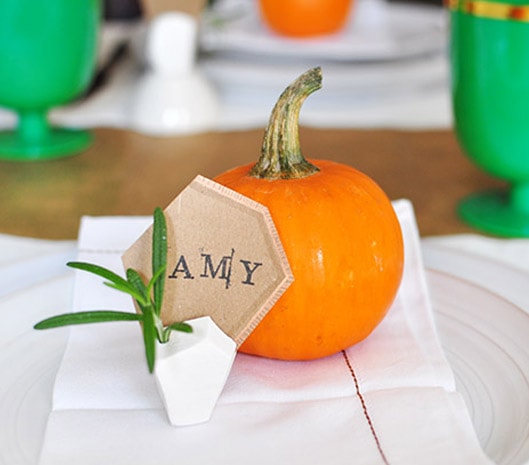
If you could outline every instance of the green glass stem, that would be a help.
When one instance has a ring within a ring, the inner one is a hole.
[[[514,210],[529,215],[529,182],[524,183],[519,183],[515,184],[511,187],[510,194],[510,202]]]
[[[17,133],[21,140],[32,143],[34,143],[45,140],[48,136],[50,132],[50,125],[47,118],[47,112],[37,110],[35,111],[25,111],[19,113],[19,121],[17,129]]]

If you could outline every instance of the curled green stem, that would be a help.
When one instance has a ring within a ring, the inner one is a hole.
[[[322,87],[322,74],[319,66],[304,73],[283,91],[272,111],[268,125],[265,131],[262,148],[261,155],[258,161],[250,171],[250,176],[267,179],[297,179],[309,176],[319,171],[317,167],[306,160],[301,153],[299,134],[299,114],[303,103],[307,97]]]

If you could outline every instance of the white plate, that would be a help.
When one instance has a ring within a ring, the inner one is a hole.
[[[510,301],[529,312],[529,295],[527,288],[529,284],[529,257],[528,248],[529,242],[523,239],[498,239],[482,236],[468,235],[470,236],[434,237],[423,239],[421,243],[423,258],[426,267],[447,273],[475,283],[499,295],[507,296]],[[500,261],[497,257],[502,257]]]
[[[445,94],[448,87],[448,63],[446,57],[440,54],[420,60],[389,62],[377,62],[362,64],[326,63],[322,65],[323,87],[304,103],[302,117],[311,112],[320,115],[324,110],[345,111],[351,115],[357,110],[372,109],[376,104],[393,105],[404,105],[411,100]],[[268,116],[271,109],[284,88],[300,75],[315,64],[296,61],[291,61],[280,64],[266,60],[242,61],[230,56],[215,55],[202,58],[200,64],[202,69],[226,101],[244,106],[262,107]],[[335,119],[330,115],[330,121],[335,123]]]
[[[446,29],[445,12],[442,8],[434,6],[387,3],[382,0],[359,0],[352,12],[350,20],[341,32],[321,38],[305,39],[291,39],[274,34],[263,24],[255,2],[249,1],[225,0],[219,10],[205,17],[200,37],[200,45],[204,51],[238,53],[248,57],[265,56],[277,58],[314,58],[326,60],[353,61],[374,61],[404,59],[440,51],[445,48]]]
[[[479,440],[488,456],[498,464],[506,465],[524,464],[529,458],[529,348],[527,341],[529,334],[529,314],[502,297],[472,283],[438,271],[429,270],[427,275],[439,333],[442,344],[455,375],[457,388],[465,400]]]
[[[48,415],[50,411],[54,380],[66,345],[66,331],[61,330],[56,332],[42,332],[30,331],[9,345],[2,347],[0,354],[0,370],[1,374],[0,393],[0,465],[34,465],[38,463],[38,457],[42,443]]]
[[[441,340],[456,376],[458,389],[465,398],[480,441],[488,455],[500,465],[522,464],[529,459],[529,355],[527,343],[529,332],[529,315],[513,304],[479,286],[441,272],[428,270],[427,274]],[[53,382],[66,342],[66,331],[42,332],[30,332],[1,349],[0,356],[0,464],[13,465],[36,464],[50,407]]]

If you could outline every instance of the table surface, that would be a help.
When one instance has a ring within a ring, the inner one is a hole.
[[[80,217],[84,215],[150,215],[156,206],[165,207],[197,174],[212,177],[232,167],[257,160],[264,131],[216,132],[166,138],[154,138],[123,130],[105,128],[94,130],[94,143],[86,152],[69,158],[40,162],[0,162],[0,233],[51,239],[73,239],[77,237]],[[423,131],[381,130],[332,130],[301,127],[300,136],[303,153],[308,158],[326,158],[348,164],[368,174],[383,188],[391,199],[408,198],[413,202],[421,236],[474,232],[457,218],[456,203],[464,196],[478,190],[501,187],[502,183],[482,172],[465,157],[452,131],[446,130]]]

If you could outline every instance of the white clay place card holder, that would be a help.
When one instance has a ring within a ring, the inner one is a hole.
[[[168,249],[164,299],[161,314],[165,326],[177,321],[188,321],[193,327],[193,333],[172,333],[169,343],[157,345],[155,374],[158,388],[172,425],[187,425],[208,421],[229,374],[237,349],[293,281],[291,270],[267,207],[199,175],[184,189],[164,211],[167,223]],[[136,268],[146,280],[151,278],[151,227],[124,253],[123,262],[126,268]]]

